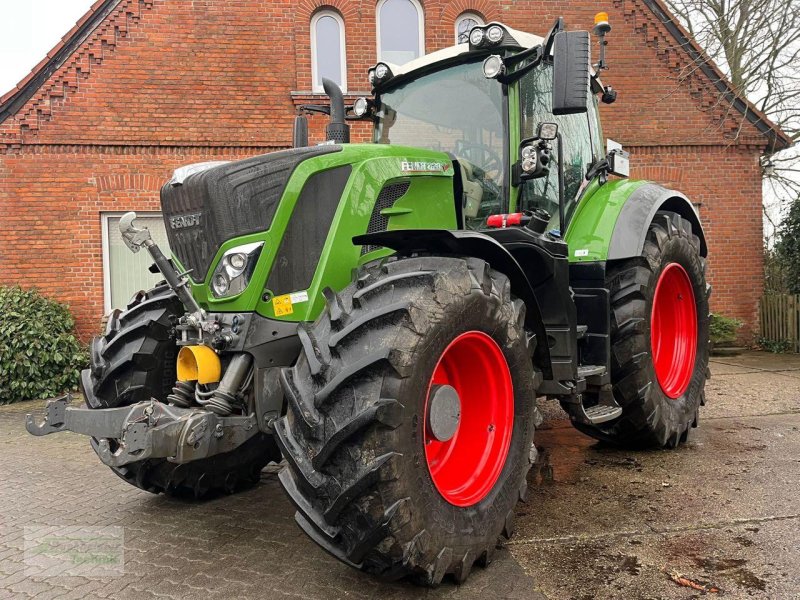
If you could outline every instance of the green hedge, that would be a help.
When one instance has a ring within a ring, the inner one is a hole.
[[[737,337],[738,331],[744,324],[741,320],[724,316],[719,314],[711,313],[710,330],[709,332],[711,341],[714,346],[718,346],[729,345],[735,342]]]
[[[0,405],[26,400],[48,398],[76,388],[78,384],[80,371],[88,362],[88,351],[73,334],[74,320],[67,307],[44,297],[37,290],[24,290],[19,287],[0,287]]]

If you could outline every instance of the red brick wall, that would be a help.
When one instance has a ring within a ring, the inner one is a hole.
[[[290,145],[292,115],[300,102],[320,101],[311,94],[309,20],[321,6],[337,10],[345,21],[349,93],[366,90],[366,68],[376,61],[375,0],[262,0],[214,1],[122,0],[117,8],[14,117],[0,125],[0,283],[33,284],[73,305],[82,334],[92,333],[102,312],[101,210],[157,209],[157,189],[174,167],[211,158],[232,158]],[[605,133],[632,148],[634,174],[676,186],[700,204],[710,237],[713,309],[755,322],[756,302],[762,288],[759,153],[765,142],[750,126],[718,104],[716,95],[694,70],[684,68],[687,61],[640,0],[611,0],[607,4],[518,0],[424,0],[426,52],[453,44],[455,18],[466,10],[542,35],[561,13],[571,28],[590,28],[595,10],[608,9],[614,29],[609,37],[610,70],[605,79],[621,92],[617,104],[603,107]],[[316,119],[311,130],[319,137],[323,121]]]
[[[130,147],[124,149],[114,148],[67,146],[42,146],[34,153],[7,154],[0,159],[0,205],[2,209],[2,230],[0,236],[0,285],[18,284],[37,287],[44,293],[68,303],[76,318],[80,334],[85,338],[97,332],[103,311],[103,273],[101,227],[101,211],[160,210],[159,189],[175,168],[185,164],[207,160],[223,160],[240,158],[253,152],[230,149],[165,149]],[[258,150],[267,153],[269,147]]]
[[[749,343],[757,329],[758,316],[757,312],[758,302],[763,292],[763,240],[760,169],[757,149],[745,147],[674,147],[655,146],[634,149],[631,158],[632,177],[654,180],[681,191],[697,205],[708,243],[709,257],[706,275],[712,287],[711,310],[742,319],[746,325],[741,332],[742,340]]]

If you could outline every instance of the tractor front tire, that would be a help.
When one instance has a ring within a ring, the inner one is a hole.
[[[464,582],[475,563],[488,564],[498,543],[512,535],[514,506],[527,492],[526,475],[535,457],[533,441],[537,376],[531,363],[535,340],[525,332],[525,304],[511,295],[509,279],[478,259],[424,256],[373,263],[359,270],[355,282],[338,294],[326,291],[327,307],[315,324],[299,328],[303,350],[295,366],[282,372],[288,414],[276,423],[276,436],[289,466],[279,477],[295,507],[297,524],[322,548],[349,565],[385,579],[408,577],[423,585],[437,586],[446,574]]]
[[[174,328],[175,320],[186,311],[174,292],[165,284],[145,292],[138,292],[124,311],[115,310],[109,317],[105,333],[91,341],[91,367],[82,372],[81,382],[88,407],[95,409],[120,407],[153,398],[164,403],[176,380],[176,361],[177,349]],[[280,454],[271,436],[259,433],[231,452],[183,464],[177,464],[162,458],[148,459],[111,468],[114,473],[132,485],[152,493],[165,493],[176,496],[200,498],[239,491],[258,483],[262,468],[272,460],[280,460]],[[97,441],[92,439],[92,447],[97,452]]]
[[[686,441],[690,428],[697,425],[700,407],[703,403],[709,356],[709,290],[705,278],[705,260],[700,254],[700,242],[688,221],[671,212],[659,212],[649,227],[641,256],[609,265],[606,284],[611,293],[611,377],[615,398],[624,411],[619,419],[597,426],[576,423],[576,427],[592,437],[618,445],[635,448],[675,447]]]

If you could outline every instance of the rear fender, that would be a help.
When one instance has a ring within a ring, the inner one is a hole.
[[[526,326],[536,334],[537,343],[534,355],[534,364],[541,369],[545,379],[552,379],[552,370],[546,332],[542,319],[540,307],[532,287],[522,268],[513,256],[499,243],[487,235],[478,232],[466,230],[432,230],[406,230],[386,231],[354,237],[352,242],[357,245],[373,245],[387,247],[402,255],[409,255],[415,253],[426,253],[475,257],[484,260],[493,268],[505,274],[510,280],[512,293],[526,303]]]
[[[645,184],[633,192],[619,213],[608,248],[608,260],[622,259],[641,256],[649,227],[658,211],[672,211],[691,223],[693,233],[700,238],[700,256],[707,257],[707,247],[703,229],[694,207],[687,197],[681,193],[668,189],[656,184]]]
[[[658,211],[670,211],[678,213],[692,225],[693,233],[699,237],[702,257],[707,255],[706,238],[694,207],[685,195],[656,184],[639,180],[614,180],[601,185],[594,182],[588,188],[585,196],[578,205],[568,227],[565,238],[569,246],[570,262],[577,263],[624,259],[641,255],[649,226]]]

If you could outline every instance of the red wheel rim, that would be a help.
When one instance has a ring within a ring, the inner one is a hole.
[[[697,319],[695,299],[691,282],[685,269],[677,263],[670,263],[663,269],[657,284],[653,301],[651,317],[651,344],[653,363],[658,382],[664,393],[672,399],[680,397],[688,388],[694,369],[697,346]]]
[[[478,331],[469,331],[458,336],[447,346],[436,365],[429,385],[425,408],[424,439],[427,466],[437,490],[451,504],[462,507],[474,505],[486,497],[496,483],[505,463],[512,435],[514,412],[514,396],[510,370],[500,347],[489,335]],[[433,385],[450,385],[457,391],[460,402],[460,420],[453,437],[446,441],[438,441],[428,428],[430,391]]]

